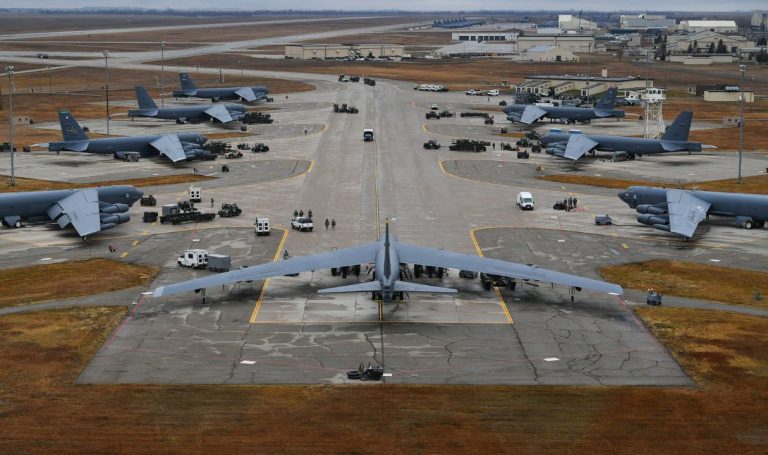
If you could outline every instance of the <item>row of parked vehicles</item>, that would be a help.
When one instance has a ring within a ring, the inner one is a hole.
[[[466,95],[473,96],[499,96],[501,92],[497,89],[486,90],[482,90],[470,89],[465,92]]]

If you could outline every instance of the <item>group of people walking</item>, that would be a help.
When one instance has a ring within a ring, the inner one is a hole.
[[[329,227],[333,230],[335,230],[336,224],[335,217],[330,220],[326,217],[324,224],[327,231]],[[303,217],[304,213],[303,209],[295,209],[293,213],[294,218]],[[313,213],[311,209],[309,209],[306,214],[308,218],[313,219]]]

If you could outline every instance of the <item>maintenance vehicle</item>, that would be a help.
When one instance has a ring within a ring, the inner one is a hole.
[[[438,120],[440,119],[440,115],[436,112],[431,110],[425,114],[425,116],[427,120],[434,119]]]
[[[468,151],[477,153],[486,151],[486,147],[490,146],[490,142],[484,141],[465,139],[457,139],[448,147],[452,151]]]
[[[430,109],[434,111],[439,110],[439,106],[436,104],[431,104]]]
[[[313,222],[311,218],[300,216],[298,216],[291,219],[291,228],[301,231],[307,231],[312,232],[314,227]]]
[[[374,86],[376,85],[376,81],[375,80],[371,78],[365,77],[364,80],[363,80],[366,85]]]
[[[263,143],[259,143],[254,145],[251,149],[253,153],[265,153],[269,151],[269,147],[265,144]]]
[[[218,212],[219,217],[233,217],[238,216],[243,212],[236,203],[222,203],[221,208]]]
[[[372,129],[364,129],[363,134],[363,140],[366,142],[370,142],[374,141],[374,130]]]
[[[609,215],[605,214],[599,214],[595,216],[595,224],[598,225],[610,225],[614,224],[612,219]]]
[[[432,150],[437,150],[441,148],[441,145],[434,140],[428,140],[427,142],[423,144],[423,148],[425,149]]]
[[[529,192],[518,192],[516,200],[516,204],[520,209],[525,210],[534,210],[534,200],[532,194]]]
[[[270,235],[270,231],[271,231],[269,218],[262,217],[260,218],[257,217],[254,223],[255,228],[255,232],[257,236],[266,236]]]
[[[153,223],[157,221],[158,217],[158,212],[154,211],[145,211],[142,218],[143,222],[148,223]]]
[[[209,251],[202,249],[190,249],[185,251],[182,255],[178,257],[177,262],[178,266],[200,269],[206,268],[208,263]]]
[[[440,112],[439,115],[441,118],[451,118],[455,116],[455,113],[453,113],[447,110],[444,110]]]
[[[243,156],[242,152],[238,151],[230,150],[232,151],[229,151],[224,155],[226,159],[238,159],[243,157]]]
[[[151,195],[141,197],[140,201],[140,205],[143,206],[155,206],[157,205],[157,201],[155,197],[154,196],[150,194]]]
[[[247,124],[270,124],[274,122],[269,113],[257,112],[246,112],[242,119],[242,123]]]
[[[662,294],[661,294],[652,288],[648,290],[646,303],[649,305],[656,306],[660,306],[662,303]]]
[[[174,225],[187,222],[191,222],[210,221],[214,219],[216,215],[215,213],[203,213],[196,209],[193,204],[188,201],[182,201],[177,204],[167,204],[162,206],[162,214],[160,217],[161,224],[170,223]]]
[[[210,141],[205,143],[202,148],[214,154],[221,154],[225,153],[228,147],[227,143],[219,141]]]

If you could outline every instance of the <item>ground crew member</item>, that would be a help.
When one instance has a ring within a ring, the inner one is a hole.
[[[304,213],[302,208],[299,212],[299,216],[302,217],[304,216]]]
[[[304,130],[304,135],[306,136],[308,132],[308,130],[306,127]]]
[[[215,207],[214,206],[214,198],[211,198],[211,208]]]
[[[493,150],[495,150],[495,142],[492,143]]]
[[[308,216],[311,220],[312,219],[313,213],[311,209],[309,210],[308,211]]]
[[[335,219],[332,219],[331,223],[332,229],[333,230],[335,230],[336,223]]]
[[[286,260],[290,257],[288,252],[287,249],[284,251],[283,258]]]
[[[328,230],[330,223],[328,219],[326,217],[325,222],[325,226],[326,230]]]
[[[577,201],[576,197],[573,197],[573,207],[576,208],[577,206]]]
[[[295,208],[293,214],[294,218],[298,217],[298,210],[296,209]]]

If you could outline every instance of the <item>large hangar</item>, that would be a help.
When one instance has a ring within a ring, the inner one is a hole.
[[[402,58],[404,54],[404,46],[395,44],[302,44],[298,45],[289,45],[285,46],[285,58],[292,59],[310,60],[315,59],[343,59],[363,57],[364,58]]]

